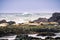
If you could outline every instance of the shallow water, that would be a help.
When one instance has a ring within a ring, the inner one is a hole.
[[[28,37],[32,37],[44,39],[47,37],[52,37],[53,38],[60,37],[60,33],[53,33],[57,36],[36,36],[39,34],[29,34]]]
[[[13,36],[8,36],[0,37],[0,39],[3,39],[14,40],[16,39],[17,35],[11,35]],[[46,37],[50,37],[48,36],[36,36],[39,34],[28,34],[28,37],[32,37],[37,38],[45,39]],[[56,33],[55,32],[56,36],[49,36],[53,38],[60,37],[60,33]]]
[[[17,35],[11,35],[13,36],[8,36],[0,37],[0,39],[4,39],[13,40],[15,39]]]

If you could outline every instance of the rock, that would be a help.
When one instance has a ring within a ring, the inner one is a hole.
[[[60,13],[56,12],[51,15],[53,16],[49,18],[48,21],[51,22],[58,22],[60,25]]]
[[[60,13],[56,13],[58,12],[54,13],[53,12],[52,17],[49,18],[48,21],[53,22],[51,21],[56,22],[60,19]]]
[[[53,33],[48,33],[44,32],[46,33],[40,33],[36,36],[55,36],[55,34]]]
[[[48,19],[44,18],[37,18],[39,19],[32,21],[35,22],[48,22]]]

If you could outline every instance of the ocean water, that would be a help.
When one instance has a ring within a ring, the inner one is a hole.
[[[8,21],[15,21],[17,23],[21,23],[31,21],[35,20],[39,18],[47,18],[47,19],[51,17],[52,15],[52,13],[0,13],[0,20],[4,19]]]

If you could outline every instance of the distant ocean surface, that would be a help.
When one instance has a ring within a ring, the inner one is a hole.
[[[0,20],[4,19],[8,21],[15,21],[17,23],[27,22],[28,21],[32,21],[39,18],[50,18],[52,14],[53,13],[0,13]]]

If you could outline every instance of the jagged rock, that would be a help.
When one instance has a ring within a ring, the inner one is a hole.
[[[60,25],[60,13],[56,12],[57,13],[53,13],[52,17],[51,17],[47,20],[50,22],[58,22]]]
[[[48,19],[44,18],[37,18],[39,19],[32,21],[35,22],[48,22]]]
[[[2,23],[6,23],[7,21],[3,19],[4,20],[0,20],[0,25]]]

